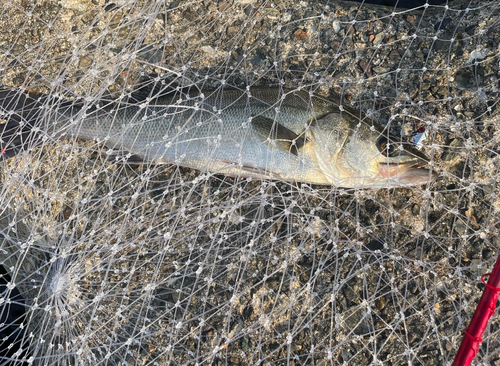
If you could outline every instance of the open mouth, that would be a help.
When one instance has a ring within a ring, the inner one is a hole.
[[[379,163],[379,168],[384,167],[392,168],[397,167],[401,167],[406,169],[416,167],[414,168],[418,168],[426,165],[427,163],[426,161],[418,160],[412,160],[414,161],[402,162],[391,163],[389,162]]]
[[[386,178],[393,180],[399,184],[406,185],[417,185],[426,184],[434,180],[437,175],[432,170],[423,168],[423,166],[427,165],[427,162],[419,160],[417,161],[413,161],[402,163],[381,163],[378,167],[380,176]]]

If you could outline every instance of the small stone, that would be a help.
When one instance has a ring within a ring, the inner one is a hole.
[[[474,209],[475,208],[471,207],[469,209],[465,211],[466,216],[468,219],[471,226],[475,229],[479,229],[479,226],[477,222],[476,218],[474,214]]]
[[[386,73],[390,71],[390,68],[380,66],[377,66],[372,68],[372,70],[377,74],[382,74]]]
[[[372,76],[371,65],[370,63],[364,60],[361,60],[359,63],[360,68],[361,68],[368,77],[370,77]]]
[[[464,235],[467,231],[467,226],[461,219],[457,219],[455,222],[454,228],[456,232],[460,235]]]
[[[414,23],[416,19],[416,16],[414,15],[408,15],[406,19],[408,23],[409,22],[410,23]]]
[[[375,302],[376,307],[379,311],[384,309],[386,306],[386,301],[384,297],[379,297]]]
[[[332,29],[333,29],[335,33],[339,33],[339,32],[341,28],[340,22],[337,20],[336,20],[332,22]]]
[[[221,12],[227,9],[229,5],[229,3],[227,2],[223,2],[219,4],[218,9]]]
[[[183,16],[186,20],[191,21],[191,22],[196,20],[198,17],[198,13],[197,15],[196,11],[190,10],[186,10],[188,11],[183,12]]]
[[[356,31],[362,31],[367,29],[368,27],[366,22],[356,22],[358,23],[354,24],[354,27]]]
[[[293,39],[296,40],[302,40],[307,39],[308,36],[306,31],[302,29],[298,29],[294,32]]]
[[[82,57],[79,62],[79,67],[84,68],[85,68],[91,65],[92,63],[92,59],[89,57]]]
[[[401,56],[399,51],[395,49],[390,52],[389,56],[391,60],[399,60]]]
[[[421,90],[429,90],[430,86],[430,83],[426,82],[422,82],[424,83],[421,83],[420,88],[421,86]]]
[[[449,95],[449,91],[447,87],[443,86],[439,87],[433,93],[436,94],[436,95],[443,98]]]
[[[199,43],[199,38],[197,36],[193,36],[186,39],[186,43],[189,45],[193,45]]]
[[[445,18],[435,24],[434,29],[437,31],[445,29],[447,26],[452,20],[451,18]]]
[[[231,37],[235,35],[239,32],[240,28],[241,27],[235,26],[231,26],[227,28],[227,35]]]
[[[374,37],[373,43],[376,44],[381,44],[384,38],[385,34],[382,32],[378,34]]]

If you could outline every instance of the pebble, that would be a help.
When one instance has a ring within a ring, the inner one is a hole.
[[[307,39],[308,36],[306,31],[302,29],[298,29],[294,32],[293,39],[296,40],[303,40]]]

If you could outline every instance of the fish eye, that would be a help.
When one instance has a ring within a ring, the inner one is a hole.
[[[396,149],[396,146],[392,143],[384,136],[380,136],[378,140],[377,141],[377,147],[382,154],[388,156],[395,156],[399,154],[399,149]]]

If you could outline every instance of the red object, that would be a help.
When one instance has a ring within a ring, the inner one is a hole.
[[[486,274],[482,276],[482,281],[485,282],[483,277],[489,276],[488,283],[485,283],[486,287],[478,304],[475,312],[468,327],[466,328],[463,340],[453,363],[453,366],[469,366],[472,360],[478,352],[479,345],[482,341],[481,337],[487,325],[490,318],[495,313],[497,299],[500,291],[500,254],[499,256],[493,270],[490,274]]]

